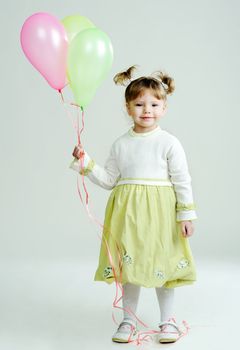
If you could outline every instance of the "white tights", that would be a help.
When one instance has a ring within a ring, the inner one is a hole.
[[[174,292],[174,288],[168,288],[162,287],[160,288],[155,288],[158,301],[160,309],[161,317],[161,322],[173,317],[173,310]],[[124,308],[130,309],[135,315],[137,308],[140,292],[140,286],[135,285],[128,283],[123,285],[124,293],[122,303]],[[134,315],[124,310],[124,319],[130,319],[135,320]]]

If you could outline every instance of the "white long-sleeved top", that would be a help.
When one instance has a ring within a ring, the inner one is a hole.
[[[177,215],[177,221],[192,220],[197,219],[193,197],[191,183],[191,178],[188,169],[187,159],[183,148],[179,140],[173,135],[157,126],[153,131],[142,133],[136,133],[132,127],[115,141],[111,147],[110,154],[103,167],[96,164],[85,151],[82,168],[81,161],[75,158],[71,163],[69,167],[80,173],[85,175],[94,183],[106,189],[110,190],[119,185],[124,184],[141,184],[167,186],[173,186],[176,196],[177,203],[176,207]]]

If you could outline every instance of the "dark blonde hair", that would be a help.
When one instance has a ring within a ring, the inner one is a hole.
[[[122,85],[126,86],[126,83],[130,81],[127,86],[125,92],[125,97],[126,103],[128,103],[144,93],[144,90],[149,89],[153,92],[153,94],[156,98],[166,100],[168,94],[172,94],[175,89],[174,79],[167,74],[162,72],[163,71],[158,71],[154,72],[151,76],[145,76],[138,78],[134,80],[131,80],[133,73],[136,69],[135,65],[127,69],[126,71],[116,74],[113,80],[118,85]]]

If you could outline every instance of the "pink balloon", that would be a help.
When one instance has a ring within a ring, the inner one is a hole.
[[[53,16],[47,13],[36,13],[27,18],[22,27],[20,36],[22,48],[26,56],[31,63],[44,77],[52,88],[60,91],[66,85],[67,57],[68,41],[65,29],[61,22]]]

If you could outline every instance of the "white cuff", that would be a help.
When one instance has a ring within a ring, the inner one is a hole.
[[[197,216],[195,211],[193,210],[187,210],[183,211],[178,211],[176,215],[176,220],[177,222],[193,220],[197,219]]]
[[[73,160],[70,164],[69,168],[70,168],[78,172],[79,174],[82,169],[82,168],[87,168],[88,165],[91,159],[87,153],[85,152],[83,160],[82,160],[75,158]],[[81,165],[83,161],[83,167]]]

